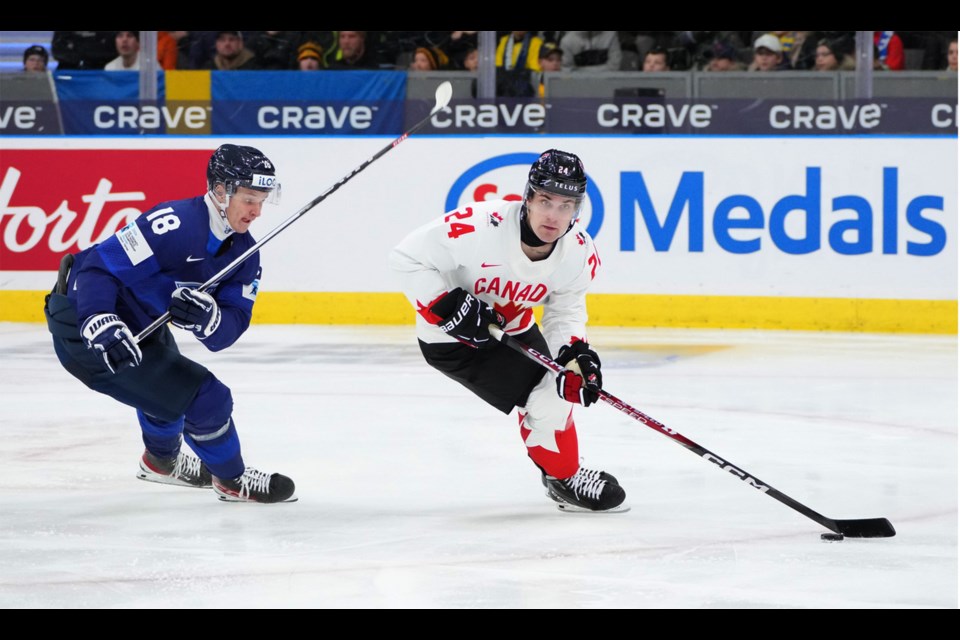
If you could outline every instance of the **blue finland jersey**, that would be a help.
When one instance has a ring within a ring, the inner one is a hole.
[[[137,334],[167,310],[172,292],[180,286],[199,287],[256,243],[249,233],[224,235],[230,231],[217,212],[212,214],[204,195],[195,198],[161,203],[143,214],[108,239],[77,254],[68,285],[68,297],[76,308],[79,324],[95,313],[114,312]],[[218,302],[222,314],[221,325],[214,334],[202,341],[212,352],[228,347],[248,328],[259,285],[259,252],[255,252],[208,291]]]

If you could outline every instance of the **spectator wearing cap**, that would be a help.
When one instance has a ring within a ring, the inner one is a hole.
[[[541,99],[545,98],[546,91],[545,86],[545,74],[558,72],[562,70],[562,64],[563,52],[555,42],[544,42],[541,46],[539,52],[539,62],[541,69],[539,76],[539,85],[538,94]]]
[[[323,49],[320,45],[314,42],[310,41],[299,46],[298,50],[297,61],[298,69],[302,71],[311,71],[320,70],[322,66]]]
[[[746,70],[746,66],[740,60],[736,49],[727,42],[719,41],[714,43],[709,51],[709,60],[703,70],[714,72],[741,71]]]
[[[49,56],[47,51],[43,46],[37,45],[32,45],[25,50],[23,54],[23,70],[26,72],[46,72]]]
[[[657,45],[646,52],[643,60],[642,69],[643,72],[664,72],[670,70],[668,65],[667,56],[667,51]]]
[[[254,53],[244,46],[243,36],[240,31],[218,31],[215,46],[216,53],[204,68],[224,71],[233,70],[255,70],[260,68]]]
[[[815,58],[814,71],[830,71],[855,70],[856,64],[854,60],[843,51],[841,44],[838,40],[822,39],[817,43]]]
[[[439,49],[434,47],[417,47],[415,53],[408,69],[414,71],[433,71],[447,68],[449,63],[449,59],[445,53]]]
[[[115,42],[116,50],[119,55],[105,65],[104,70],[109,71],[135,71],[139,70],[140,36],[140,31],[116,31]]]
[[[753,71],[777,71],[785,69],[789,67],[784,58],[782,51],[782,46],[779,38],[771,33],[766,33],[756,39],[753,46],[754,52],[754,59],[748,70]]]

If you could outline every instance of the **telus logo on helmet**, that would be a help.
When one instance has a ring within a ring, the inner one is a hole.
[[[444,205],[445,211],[453,211],[462,205],[476,200],[501,198],[509,200],[519,200],[520,196],[498,195],[511,193],[509,189],[522,189],[527,179],[527,174],[532,164],[540,159],[542,154],[538,153],[512,153],[493,157],[482,161],[466,169],[454,182],[447,194]],[[604,219],[604,203],[599,188],[587,175],[586,200],[589,204],[589,223],[585,231],[595,238]],[[510,181],[505,189],[498,189],[497,184],[504,182],[504,176],[511,174],[505,179]],[[498,170],[522,166],[523,172],[512,169],[508,172]],[[496,177],[486,175],[497,172]],[[577,193],[575,188],[572,193]]]

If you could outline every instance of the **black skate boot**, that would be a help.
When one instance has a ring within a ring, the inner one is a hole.
[[[573,476],[562,480],[543,474],[542,480],[547,489],[547,496],[557,502],[559,510],[578,512],[625,512],[630,508],[621,506],[625,499],[625,492],[613,476],[601,471],[592,470],[581,467]]]
[[[278,473],[269,474],[255,469],[251,467],[247,467],[242,475],[233,479],[213,478],[213,488],[221,501],[270,503],[287,502],[293,502],[298,499],[294,495],[295,485],[292,479]]]
[[[140,469],[137,474],[138,478],[147,481],[173,485],[200,488],[209,488],[213,485],[210,471],[202,461],[195,457],[181,452],[176,457],[168,458],[161,458],[154,455],[150,451],[145,451],[140,460],[139,465]]]

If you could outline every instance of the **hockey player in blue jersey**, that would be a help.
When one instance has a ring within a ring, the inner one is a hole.
[[[230,347],[249,327],[261,272],[257,251],[205,292],[195,290],[256,243],[247,230],[261,213],[264,202],[278,200],[280,189],[274,165],[255,147],[224,144],[213,153],[207,167],[207,194],[190,199],[164,202],[146,212],[105,241],[63,259],[55,288],[46,298],[45,313],[57,355],[66,370],[90,388],[135,408],[145,446],[136,477],[152,482],[213,489],[221,500],[268,503],[296,501],[294,481],[283,475],[265,473],[244,464],[232,410],[231,391],[206,368],[180,354],[172,332],[164,325],[138,343],[134,336],[169,309],[173,325],[189,331],[212,352]],[[196,458],[181,449],[183,440],[197,454]]]

